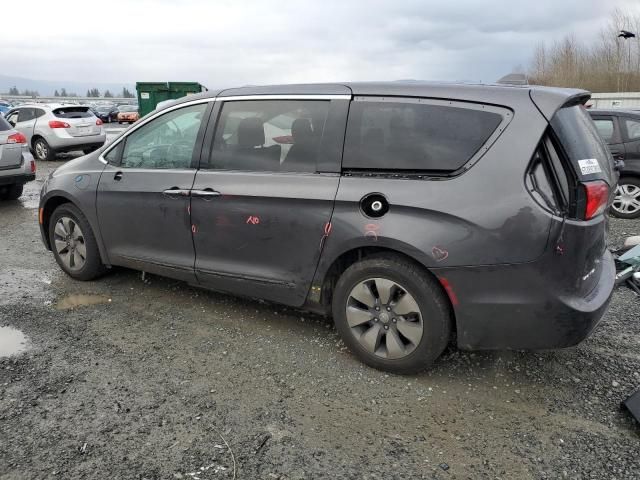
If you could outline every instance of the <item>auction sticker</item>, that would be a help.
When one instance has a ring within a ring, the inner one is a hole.
[[[597,159],[594,158],[590,159],[577,160],[582,174],[585,175],[597,173],[601,173],[601,169]]]

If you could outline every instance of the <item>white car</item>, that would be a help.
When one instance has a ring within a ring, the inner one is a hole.
[[[5,115],[6,119],[12,126],[16,130],[24,135],[35,156],[39,160],[52,160],[57,152],[82,151],[86,154],[99,148],[106,142],[106,136],[102,121],[95,116],[87,106],[52,104],[23,104],[8,111]]]

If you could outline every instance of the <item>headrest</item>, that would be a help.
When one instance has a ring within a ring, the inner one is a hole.
[[[292,124],[291,131],[294,141],[293,143],[307,140],[313,137],[313,133],[310,120],[306,118],[297,118]]]
[[[238,128],[238,145],[241,147],[255,147],[264,145],[265,141],[264,125],[261,119],[257,117],[249,117],[240,121]]]

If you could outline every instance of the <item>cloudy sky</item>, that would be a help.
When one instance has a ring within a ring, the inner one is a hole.
[[[616,7],[640,14],[640,0],[320,0],[264,1],[222,0],[127,0],[77,1],[23,0],[10,10],[22,12],[16,21],[4,21],[0,36],[0,74],[32,78],[40,80],[114,82],[179,80],[198,81],[210,87],[249,84],[323,81],[408,79],[494,81],[517,65],[526,65],[536,44],[543,40],[553,40],[568,32],[585,41],[594,37],[607,22],[609,13]]]

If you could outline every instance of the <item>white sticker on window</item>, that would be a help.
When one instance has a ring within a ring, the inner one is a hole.
[[[601,169],[597,159],[591,158],[593,159],[589,159],[577,160],[582,174],[585,175],[597,173],[601,173]]]

